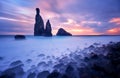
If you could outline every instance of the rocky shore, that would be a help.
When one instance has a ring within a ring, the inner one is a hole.
[[[36,69],[38,68],[32,67],[31,71],[26,72],[23,70],[24,64],[19,60],[16,61],[11,63],[9,68],[4,71],[1,71],[0,74],[0,78],[120,78],[120,42],[115,42],[117,43],[111,42],[108,44],[103,45],[101,46],[97,46],[100,44],[95,43],[87,48],[86,48],[82,50],[77,50],[74,52],[68,55],[64,55],[62,58],[58,58],[58,64],[57,62],[55,66],[53,66],[53,71],[43,70],[45,71],[38,72],[40,71]],[[81,53],[82,52],[84,53]]]

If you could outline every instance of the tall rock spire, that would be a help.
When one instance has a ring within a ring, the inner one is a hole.
[[[46,24],[45,35],[46,36],[52,36],[52,30],[51,25],[49,19]]]
[[[36,8],[36,14],[35,21],[34,32],[34,36],[43,36],[44,34],[44,22],[41,16],[40,15],[40,9],[38,8]]]

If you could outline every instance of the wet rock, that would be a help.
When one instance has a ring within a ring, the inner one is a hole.
[[[70,78],[65,74],[63,74],[61,78]]]
[[[25,36],[23,35],[15,35],[15,37],[13,37],[17,40],[21,39],[25,39]]]
[[[120,42],[119,42],[115,44],[110,44],[108,45],[109,49],[109,51],[108,55],[107,55],[113,65],[118,66],[116,65],[120,65],[120,60],[119,62],[120,58]]]
[[[9,65],[12,67],[19,66],[23,66],[24,64],[23,65],[22,61],[18,60],[13,62]]]
[[[61,78],[62,76],[59,72],[55,71],[54,71],[48,75],[47,78]]]
[[[46,62],[40,62],[40,64],[39,62],[37,66],[45,66],[46,64]]]
[[[90,52],[90,58],[94,59],[98,58],[98,55],[92,52],[91,54]]]
[[[39,73],[38,72],[37,78],[48,78],[46,77],[50,74],[49,71],[44,71]]]
[[[72,36],[72,34],[66,31],[62,28],[60,28],[57,33],[56,35],[59,36]]]
[[[44,57],[46,55],[42,54],[39,54],[38,57]]]
[[[65,71],[65,65],[62,63],[61,63],[54,65],[54,67],[53,68],[60,71]]]
[[[74,68],[70,65],[69,64],[66,70],[67,73],[74,71]]]
[[[6,70],[1,73],[2,75],[1,74],[0,78],[15,78],[19,76],[20,77],[21,75],[21,78],[24,74],[24,71],[22,67],[21,66],[17,66],[15,67],[6,69]]]
[[[65,71],[68,78],[76,78],[77,75],[75,74],[74,69],[71,65],[67,65],[69,66],[65,69],[67,70]],[[73,74],[74,74],[74,75],[73,76]]]
[[[28,78],[35,78],[36,74],[37,73],[32,72],[34,73],[30,73],[27,77]]]
[[[52,36],[52,30],[51,25],[49,19],[46,24],[45,35],[46,36]]]
[[[87,68],[78,68],[79,73],[79,77],[82,78],[91,78],[90,75],[91,77],[90,73],[90,69],[86,67]]]
[[[44,23],[42,18],[40,14],[40,9],[38,8],[36,8],[36,14],[35,21],[34,32],[34,36],[43,36],[44,34]]]
[[[0,60],[3,60],[5,58],[1,57],[0,56]]]
[[[37,72],[38,71],[38,67],[34,65],[31,65],[31,68],[27,71],[30,72]]]
[[[15,73],[11,72],[8,73],[4,74],[3,73],[0,77],[1,78],[15,78]]]
[[[26,61],[27,63],[31,63],[33,61],[31,59],[27,59]]]
[[[115,78],[119,78],[120,77],[120,73],[118,69],[120,69],[120,42],[114,43],[112,42],[108,44],[107,47],[107,48],[109,51],[107,56],[110,61],[112,65],[111,69],[112,68],[115,70],[110,74]]]

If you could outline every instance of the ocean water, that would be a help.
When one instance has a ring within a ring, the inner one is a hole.
[[[65,55],[70,55],[68,54],[73,53],[77,50],[81,50],[88,47],[93,44],[96,43],[97,43],[98,46],[100,46],[104,44],[106,44],[110,42],[119,42],[120,40],[120,36],[74,36],[66,37],[68,36],[59,37],[61,36],[46,37],[42,37],[26,36],[26,39],[24,40],[16,40],[15,41],[14,36],[0,36],[0,67],[0,71],[2,71],[10,67],[8,66],[14,61],[20,60],[24,63],[24,67],[23,67],[25,71],[27,71],[32,68],[30,67],[36,66],[40,63],[44,62],[47,63],[51,63],[51,68],[53,63],[54,64],[54,66],[56,62],[57,64],[57,58],[60,58],[64,56]],[[48,69],[50,69],[49,66],[50,66],[49,64]],[[40,70],[42,70],[41,68]]]

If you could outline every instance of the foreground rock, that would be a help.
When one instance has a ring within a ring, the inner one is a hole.
[[[28,78],[35,78],[36,74],[37,73],[32,72],[34,73],[30,73],[27,77]]]
[[[91,50],[92,52],[87,55],[89,56],[87,56],[82,60],[77,60],[77,62],[75,57],[75,59],[74,58],[74,56],[69,57],[73,59],[75,60],[73,60],[71,60],[72,62],[70,66],[68,63],[66,67],[65,65],[66,69],[65,67],[66,70],[61,73],[61,72],[57,72],[53,71],[53,72],[49,74],[47,78],[120,78],[120,42],[116,43],[110,43],[106,45],[104,45],[100,47],[96,47],[93,45],[88,48],[87,48],[84,50],[82,52],[85,51],[86,53],[89,49],[89,53]],[[81,61],[82,61],[87,65],[85,65],[81,67],[80,65],[76,65],[79,64]],[[105,55],[101,52],[105,52],[103,53],[107,52],[107,54]],[[74,62],[76,62],[78,63],[74,64]],[[58,70],[60,71],[59,68],[58,66]],[[64,61],[61,62],[65,63]],[[75,55],[75,56],[79,56],[77,55]],[[79,52],[80,53],[81,53],[81,51]],[[69,60],[66,61],[71,61]],[[74,55],[74,54],[76,53],[72,54]]]
[[[0,57],[0,61],[4,59],[3,57]]]
[[[25,65],[21,62],[23,61],[18,60],[13,62],[10,64],[10,67],[22,66]]]
[[[66,31],[62,28],[60,28],[57,33],[56,35],[59,36],[72,36],[72,34]]]
[[[15,37],[13,38],[18,39],[25,39],[25,36],[23,35],[15,35]]]
[[[22,67],[23,66],[19,64],[23,62],[20,61],[18,61],[11,63],[10,66],[12,65],[13,66],[7,69],[1,73],[0,78],[22,78],[25,72],[24,71]]]
[[[50,74],[49,71],[44,71],[39,73],[38,72],[37,78],[48,78],[46,77]]]
[[[111,42],[111,43],[104,45],[100,46],[100,47],[93,45],[89,47],[84,49],[85,50],[81,50],[71,53],[69,56],[71,57],[61,57],[63,58],[56,60],[59,62],[54,66],[54,70],[51,72],[47,71],[42,71],[40,72],[36,71],[36,69],[27,74],[27,77],[28,78],[120,78],[120,42],[116,43]],[[23,74],[25,74],[22,67],[23,65],[22,61],[18,60],[16,61],[11,63],[9,68],[2,72],[0,72],[0,78],[27,78],[25,77],[23,77]],[[85,56],[85,58],[80,58],[81,56],[79,55],[83,52],[87,53],[88,50],[88,55]],[[41,63],[39,63],[38,66],[44,65],[47,63],[43,62]],[[103,53],[108,53],[104,55]],[[34,67],[33,68],[34,70]]]

